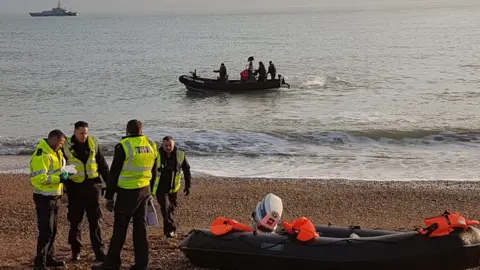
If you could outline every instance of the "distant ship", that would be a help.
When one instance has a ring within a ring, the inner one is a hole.
[[[77,16],[78,14],[77,12],[67,11],[66,9],[62,8],[60,4],[60,0],[58,0],[58,3],[56,8],[52,8],[52,10],[50,11],[45,11],[33,13],[29,13],[31,17],[36,17],[55,16]]]

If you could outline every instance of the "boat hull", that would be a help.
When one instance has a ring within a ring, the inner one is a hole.
[[[277,89],[289,85],[285,83],[283,77],[282,79],[268,80],[264,82],[245,82],[238,80],[230,80],[225,83],[222,83],[216,80],[197,77],[183,75],[179,77],[179,81],[184,84],[187,90],[195,92],[229,92],[233,93],[238,92],[250,92],[255,91]]]
[[[474,227],[462,232],[455,232],[448,236],[438,237],[427,237],[415,232],[399,232],[356,229],[328,226],[316,226],[317,230],[322,234],[319,238],[311,242],[303,243],[286,234],[257,234],[242,232],[235,232],[219,237],[212,234],[207,230],[194,230],[180,243],[180,249],[192,263],[198,266],[222,269],[334,269],[396,269],[400,270],[421,269],[441,269],[456,270],[479,266],[480,250],[480,231]],[[352,231],[360,238],[349,238]]]
[[[72,13],[60,14],[50,14],[34,13],[30,13],[28,14],[32,17],[57,17],[74,16],[78,16],[78,13],[76,12],[70,12]]]

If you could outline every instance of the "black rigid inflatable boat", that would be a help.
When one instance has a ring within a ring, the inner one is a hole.
[[[284,269],[301,270],[305,269],[332,270],[342,269],[423,270],[433,269],[458,270],[478,266],[480,257],[480,230],[476,227],[455,231],[448,235],[440,237],[429,237],[416,231],[404,232],[363,229],[356,227],[316,226],[316,230],[321,236],[309,242],[298,241],[294,236],[285,233],[241,232],[235,231],[222,236],[216,236],[206,229],[194,230],[180,243],[180,249],[192,263],[198,266],[219,269],[273,269],[277,270]]]
[[[206,92],[213,93],[217,92],[238,93],[255,91],[277,89],[282,87],[286,87],[290,88],[290,84],[286,83],[284,78],[280,75],[278,79],[271,80],[267,80],[263,82],[251,81],[232,80],[228,80],[225,82],[221,82],[216,79],[212,79],[204,78],[197,76],[196,71],[191,73],[191,75],[183,75],[179,77],[179,81],[184,84],[187,90],[195,92]]]

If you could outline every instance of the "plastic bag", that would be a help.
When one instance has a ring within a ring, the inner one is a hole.
[[[68,165],[63,167],[62,166],[61,171],[62,173],[66,172],[72,175],[77,173],[77,171],[74,165]]]
[[[152,197],[150,197],[150,198],[147,205],[147,225],[150,226],[157,226],[158,224],[158,219],[156,211],[154,206]]]

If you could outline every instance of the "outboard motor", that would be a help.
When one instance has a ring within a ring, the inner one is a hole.
[[[277,196],[271,193],[269,193],[258,203],[254,212],[252,212],[253,224],[253,229],[264,232],[273,232],[276,230],[277,226],[280,221],[283,210],[283,204],[281,199]]]
[[[278,78],[280,82],[280,86],[284,85],[288,86],[289,89],[290,87],[290,85],[289,84],[285,82],[285,79],[282,75],[278,74]]]

